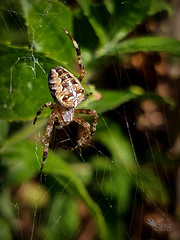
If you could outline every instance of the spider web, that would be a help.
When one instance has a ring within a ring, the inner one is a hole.
[[[86,176],[88,189],[94,200],[99,205],[106,220],[108,228],[117,232],[115,236],[119,239],[177,239],[174,234],[178,234],[177,210],[179,202],[179,171],[177,157],[179,153],[179,135],[174,126],[179,118],[179,113],[168,109],[163,103],[159,104],[149,100],[139,101],[133,100],[107,112],[99,114],[97,133],[97,139],[88,142],[88,148],[80,149],[73,153],[59,149],[55,140],[56,153],[66,160],[76,169],[81,169]],[[59,233],[57,228],[67,222],[79,223],[72,237],[68,231],[62,230],[59,239],[95,239],[96,230],[95,223],[85,204],[73,195],[73,191],[69,190],[73,181],[70,177],[69,181],[62,181],[61,188],[55,178],[48,174],[43,176],[43,190],[41,202],[46,201],[42,205],[42,209],[37,205],[30,207],[20,197],[26,190],[31,191],[33,187],[37,193],[41,191],[35,183],[22,182],[17,187],[16,195],[9,204],[13,207],[17,222],[13,223],[21,239],[42,239],[38,235],[41,230],[46,239],[54,239]],[[127,59],[122,56],[118,59],[109,58],[109,63],[104,73],[99,72],[99,78],[104,80],[103,84],[107,89],[113,81],[113,89],[123,91],[124,87],[138,84],[146,90],[148,95],[153,91],[165,97],[174,97],[178,107],[178,86],[176,81],[178,73],[176,64],[172,64],[166,54],[142,53],[136,53]],[[166,32],[173,24],[159,13],[157,22],[162,27],[158,27],[153,19],[144,25],[145,29],[135,28],[133,35],[138,36],[144,30],[148,36],[151,29],[157,34],[168,34],[162,30],[164,26]],[[32,70],[33,78],[37,79],[37,68],[46,74],[46,71],[32,51],[30,58],[33,64],[26,66]],[[16,59],[10,70],[9,91],[13,100],[14,69],[20,61],[27,62],[27,55]],[[34,148],[35,155],[39,166],[42,164],[38,154],[39,144],[45,132],[37,126]],[[26,29],[22,28],[22,20],[14,17],[20,13],[9,8],[4,9],[10,16],[20,33],[25,33]],[[161,183],[162,181],[168,191],[169,201],[162,204],[157,198],[163,198],[164,192]],[[69,134],[74,136],[73,127],[66,130],[67,136],[62,142],[71,141]],[[1,188],[5,194],[9,191],[9,188],[1,177]],[[2,19],[9,34],[12,38],[9,22],[1,15]],[[133,157],[133,161],[127,164],[123,154]],[[112,82],[108,83],[109,78],[102,78],[110,71]],[[70,209],[79,216],[71,215],[66,204],[66,200]],[[137,171],[131,171],[129,165],[133,163]],[[167,79],[166,66],[170,71]],[[34,50],[34,43],[31,43],[31,49]],[[98,133],[103,130],[107,135]],[[148,172],[153,169],[153,176]],[[99,6],[105,7],[103,1]],[[83,35],[79,26],[79,34]],[[125,0],[122,4],[129,4]],[[159,186],[150,186],[155,183]],[[148,68],[154,71],[154,75]],[[48,2],[46,12],[48,13]],[[155,81],[151,82],[154,76]],[[124,145],[128,146],[123,150]],[[2,201],[7,199],[2,197]],[[117,158],[121,159],[121,163]]]

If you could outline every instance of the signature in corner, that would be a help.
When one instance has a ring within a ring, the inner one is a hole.
[[[150,217],[146,219],[145,222],[152,227],[154,231],[171,231],[171,224],[170,222],[164,223],[160,223],[164,220],[163,219],[162,217],[158,222],[155,222],[153,218]]]

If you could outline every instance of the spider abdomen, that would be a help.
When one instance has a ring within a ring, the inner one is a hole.
[[[48,76],[48,81],[50,92],[56,103],[57,103],[63,107],[68,108],[74,108],[83,100],[84,94],[84,90],[81,84],[77,78],[71,73],[62,67],[57,67],[52,69],[51,69]]]

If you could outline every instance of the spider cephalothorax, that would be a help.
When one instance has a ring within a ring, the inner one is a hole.
[[[48,76],[48,81],[50,92],[55,102],[55,104],[48,102],[43,105],[38,111],[34,120],[33,124],[35,124],[38,117],[41,113],[46,107],[50,107],[52,110],[46,130],[44,148],[43,157],[43,161],[41,167],[41,172],[42,172],[47,156],[49,146],[50,136],[55,122],[57,123],[55,127],[59,129],[63,128],[63,127],[68,125],[70,122],[74,121],[80,125],[85,129],[82,138],[79,139],[77,145],[70,150],[73,150],[83,145],[86,141],[88,139],[93,136],[96,130],[97,120],[97,115],[96,111],[88,109],[75,109],[81,102],[85,101],[90,94],[84,95],[84,90],[80,82],[81,82],[84,77],[84,68],[82,63],[80,50],[76,42],[67,31],[63,27],[63,30],[69,37],[72,41],[73,45],[75,46],[78,57],[78,61],[79,65],[81,71],[78,79],[71,73],[63,67],[56,67],[51,69]],[[90,124],[83,119],[74,114],[88,114],[93,116],[94,118],[91,131],[90,130]]]

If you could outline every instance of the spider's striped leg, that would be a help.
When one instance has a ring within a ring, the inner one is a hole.
[[[87,93],[89,94],[86,94],[83,98],[81,102],[82,102],[86,101],[89,96],[93,94],[91,93]]]
[[[98,117],[96,111],[95,110],[85,109],[75,109],[75,114],[85,114],[92,115],[94,118],[92,126],[91,135],[92,137],[94,135],[96,130],[97,122]]]
[[[81,70],[78,80],[81,82],[84,77],[85,73],[84,67],[82,62],[81,53],[77,43],[73,38],[68,32],[68,31],[63,28],[62,29],[69,37],[72,41],[73,45],[75,46],[78,58],[78,62],[80,70]]]
[[[90,130],[90,124],[83,119],[79,117],[75,116],[74,116],[73,120],[83,127],[85,129],[83,134],[82,139],[81,137],[78,141],[78,145],[75,147],[70,149],[73,150],[81,146],[83,146],[87,139],[89,139],[91,137]]]
[[[43,168],[46,160],[49,147],[50,136],[52,131],[56,115],[53,111],[50,116],[48,124],[46,130],[44,144],[43,160],[40,171],[42,173]]]
[[[37,112],[35,117],[33,121],[34,126],[36,122],[38,117],[44,109],[48,107],[49,106],[52,110],[53,108],[53,104],[50,102],[48,102],[44,104]]]

